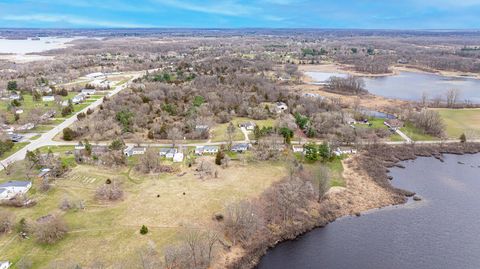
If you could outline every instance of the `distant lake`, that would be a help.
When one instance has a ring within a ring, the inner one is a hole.
[[[447,77],[435,74],[431,74],[418,72],[401,72],[397,75],[376,77],[363,77],[365,83],[365,87],[369,92],[373,94],[390,98],[409,100],[420,100],[424,91],[428,96],[430,100],[440,95],[444,101],[446,92],[450,89],[456,89],[460,90],[460,101],[468,100],[474,103],[480,103],[480,79],[468,78]],[[319,84],[323,83],[332,76],[346,76],[346,74],[338,73],[314,72],[304,72]]]
[[[424,200],[417,202],[411,201],[404,205],[394,206],[368,212],[360,217],[348,217],[342,218],[322,228],[316,229],[295,240],[282,243],[268,252],[259,265],[257,269],[302,269],[317,268],[340,269],[400,269],[411,268],[434,269],[451,269],[455,268],[470,269],[480,268],[480,177],[480,155],[445,155],[445,162],[443,163],[434,158],[423,157],[413,161],[402,162],[406,169],[390,168],[394,186],[417,192]]]
[[[66,47],[66,43],[74,40],[79,38],[67,38],[45,37],[41,37],[40,40],[36,40],[28,39],[20,40],[0,39],[0,53],[24,54],[31,53],[35,53],[42,52],[48,50]]]

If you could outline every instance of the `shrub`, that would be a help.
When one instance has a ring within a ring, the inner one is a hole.
[[[63,129],[63,139],[66,141],[71,141],[75,139],[76,135],[75,131],[74,131],[68,127]]]
[[[123,197],[123,191],[120,185],[120,184],[115,181],[112,181],[111,184],[105,184],[101,186],[96,190],[95,197],[96,199],[101,200],[113,201],[122,199]]]
[[[223,151],[218,151],[216,155],[215,162],[216,165],[220,165],[222,164],[222,160],[225,158],[225,155]]]
[[[466,135],[463,133],[462,133],[459,138],[461,143],[465,143],[467,140]]]
[[[56,242],[64,237],[68,231],[67,227],[64,221],[60,217],[53,215],[48,215],[43,217],[42,217],[36,221],[32,228],[33,229],[33,233],[39,243],[52,244]]]
[[[140,230],[140,234],[144,235],[148,233],[148,228],[144,225],[143,224]]]

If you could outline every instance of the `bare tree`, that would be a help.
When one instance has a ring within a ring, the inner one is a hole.
[[[177,140],[178,140],[182,139],[183,135],[183,134],[177,127],[173,127],[167,131],[167,137],[171,140],[172,146],[173,147],[175,147]]]
[[[328,167],[323,164],[321,164],[316,174],[316,179],[318,182],[318,200],[321,201],[325,194],[328,190],[330,186],[330,171]]]
[[[260,225],[259,222],[260,218],[257,213],[254,205],[249,202],[243,201],[238,203],[228,205],[225,210],[225,218],[223,223],[223,227],[226,235],[232,240],[233,244],[241,243],[250,240],[252,235],[256,232]]]
[[[236,129],[232,122],[230,122],[227,127],[226,131],[226,135],[228,140],[228,146],[227,144],[228,149],[231,149],[233,142],[233,140]]]
[[[101,186],[97,189],[95,194],[95,198],[99,200],[113,201],[122,199],[123,197],[123,191],[120,184],[116,180],[112,180],[109,184],[105,184]]]
[[[68,231],[67,227],[65,223],[59,216],[53,215],[48,215],[39,219],[34,223],[32,228],[34,236],[36,237],[37,241],[41,243],[52,244],[63,238]]]
[[[460,93],[461,92],[457,89],[451,89],[446,92],[446,99],[447,107],[453,108],[454,107],[455,107],[459,97]]]
[[[11,231],[13,227],[14,223],[14,217],[13,213],[10,212],[2,209],[0,212],[0,234],[5,233],[7,233]]]

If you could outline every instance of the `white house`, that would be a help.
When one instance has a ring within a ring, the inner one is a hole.
[[[77,150],[81,150],[85,149],[85,145],[82,143],[77,143],[79,144],[75,145],[74,149]]]
[[[72,98],[72,103],[77,104],[78,104],[84,101],[85,99],[85,94],[81,93]]]
[[[184,154],[180,152],[176,152],[178,153],[175,153],[173,158],[173,162],[182,162],[184,158]]]
[[[239,123],[239,127],[242,127],[249,131],[253,131],[255,129],[256,125],[254,122],[245,122],[240,124]]]
[[[97,92],[96,91],[95,89],[85,89],[87,88],[81,90],[82,95],[83,94],[88,95],[93,95]]]
[[[55,100],[55,97],[53,96],[43,96],[42,99],[43,102],[50,102]]]
[[[6,269],[10,268],[11,264],[9,261],[0,261],[0,269]]]
[[[14,94],[10,95],[9,99],[12,100],[17,100],[21,99],[21,96],[17,94]]]
[[[91,73],[86,75],[85,77],[87,78],[94,79],[98,78],[105,77],[105,74],[101,72],[94,72],[96,73]]]
[[[231,151],[235,152],[242,153],[248,150],[249,148],[249,144],[245,143],[242,143],[238,144],[234,144],[231,149]]]
[[[358,152],[354,149],[342,149],[338,148],[334,151],[333,152],[336,156],[340,156],[346,154],[355,154]]]
[[[177,149],[175,148],[161,148],[159,154],[161,154],[159,155],[168,159],[172,159],[177,152]]]
[[[23,194],[27,192],[32,186],[32,182],[28,181],[9,181],[4,183],[0,184],[0,199],[9,199],[13,197],[18,194]]]
[[[197,155],[210,154],[216,154],[218,152],[219,148],[218,146],[213,146],[213,145],[211,146],[196,146],[195,150],[195,154]]]
[[[301,145],[292,145],[292,151],[295,153],[303,153],[301,154],[305,153],[304,147]]]
[[[135,155],[141,155],[145,154],[146,150],[146,148],[144,147],[139,147],[129,146],[124,150],[124,154],[129,157]]]
[[[15,114],[20,114],[24,113],[24,110],[22,109],[16,109],[15,112]]]

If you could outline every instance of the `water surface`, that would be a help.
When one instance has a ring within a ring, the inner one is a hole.
[[[352,268],[365,269],[392,269],[415,268],[429,269],[480,268],[480,176],[480,155],[447,155],[444,164],[433,158],[420,158],[414,161],[403,162],[407,169],[391,168],[391,174],[394,178],[393,185],[416,192],[424,198],[421,202],[410,202],[406,204],[368,212],[360,217],[348,217],[340,219],[324,228],[314,230],[294,241],[285,242],[268,252],[259,265],[258,269],[280,269],[311,268],[348,269]]]
[[[364,77],[365,87],[370,93],[386,97],[408,100],[420,100],[425,92],[429,99],[434,99],[439,97],[445,101],[446,92],[451,89],[458,89],[460,93],[459,101],[463,101],[467,100],[474,103],[480,103],[480,80],[466,77],[448,77],[435,74],[431,74],[418,72],[401,72],[397,75],[374,77]],[[339,73],[313,72],[307,72],[305,73],[319,84],[323,84],[330,76],[338,76]]]

